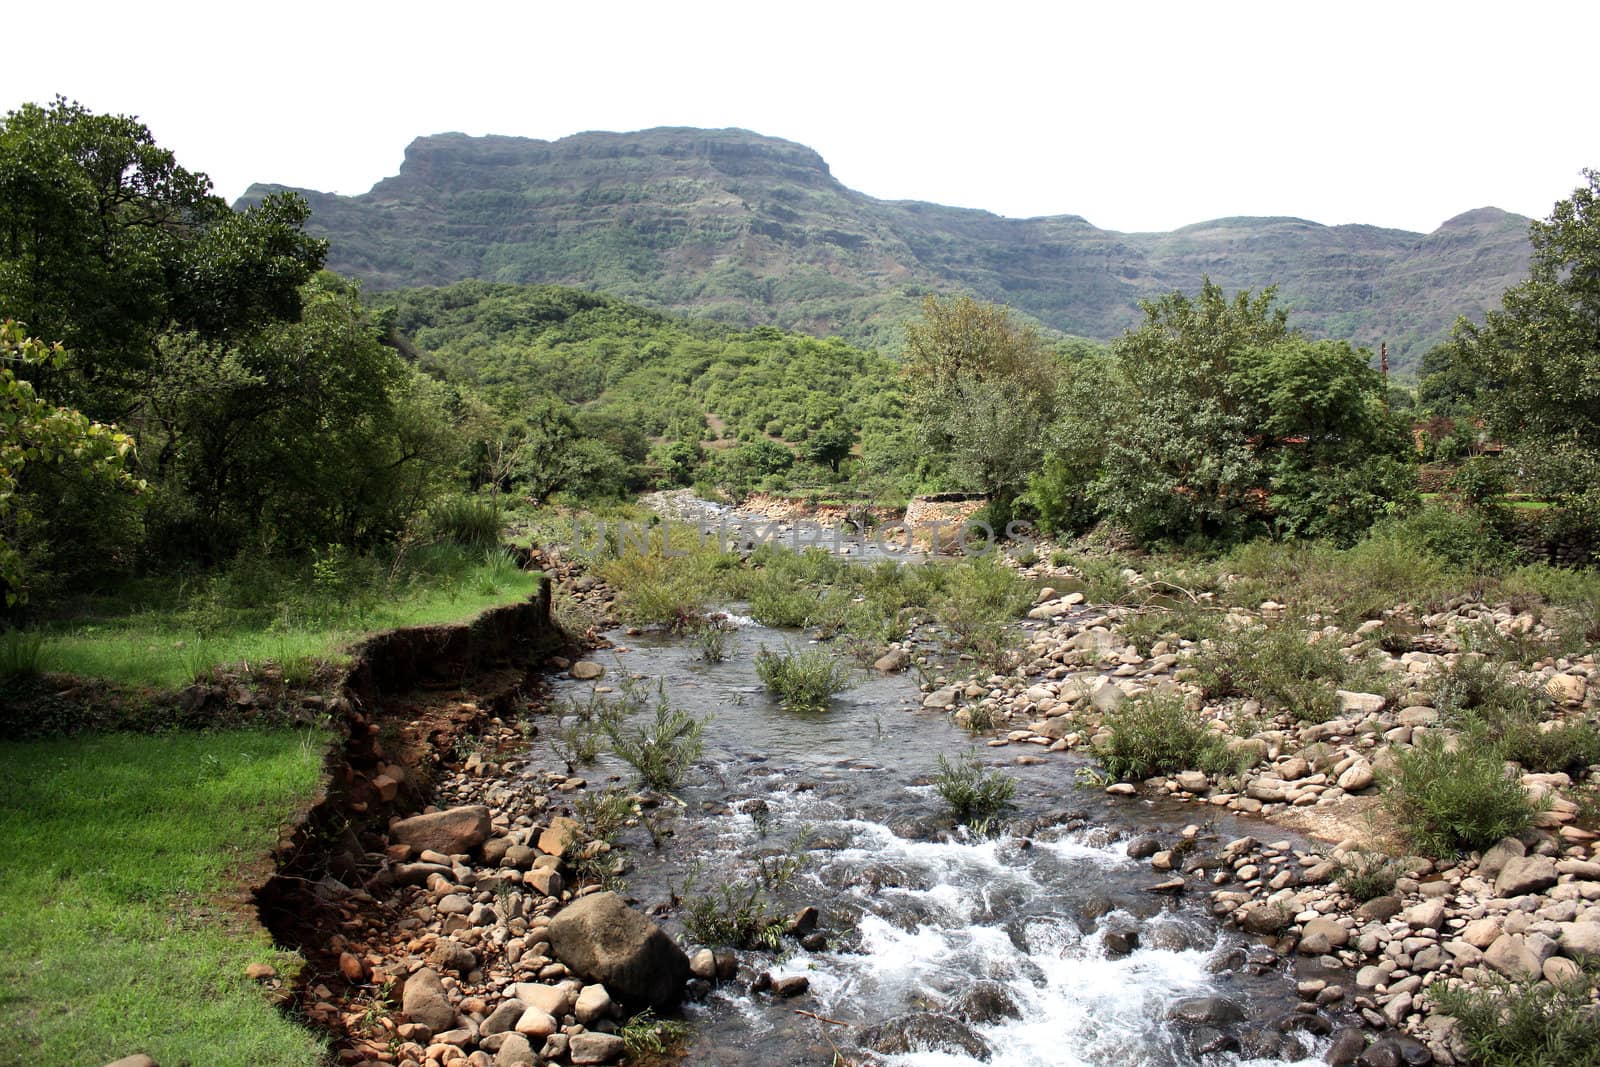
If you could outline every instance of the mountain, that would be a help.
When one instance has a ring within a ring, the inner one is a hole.
[[[399,174],[352,198],[298,189],[312,204],[311,231],[333,239],[329,266],[380,289],[449,283],[464,279],[568,285],[601,290],[655,307],[746,325],[770,324],[869,343],[887,341],[926,293],[964,290],[1011,305],[1064,333],[1109,340],[1138,319],[1137,301],[1174,288],[1194,291],[1205,274],[1229,290],[1277,284],[1294,323],[1313,333],[1373,346],[1386,339],[1397,367],[1412,363],[1463,314],[1476,315],[1527,274],[1527,219],[1488,207],[1458,215],[1428,235],[1361,225],[1326,226],[1296,218],[1227,218],[1159,234],[1105,231],[1074,215],[1020,219],[914,201],[882,201],[851,190],[833,178],[823,158],[806,146],[737,129],[660,128],[632,133],[584,133],[554,141],[451,133],[419,138],[409,146]],[[284,187],[257,184],[240,200],[243,206]]]

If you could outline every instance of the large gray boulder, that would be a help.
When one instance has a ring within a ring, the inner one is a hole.
[[[643,1007],[668,1008],[679,1002],[690,973],[688,956],[657,925],[610,892],[601,892],[575,900],[553,917],[548,935],[554,955],[571,970],[592,982],[599,982],[633,1011]]]
[[[456,1009],[451,1003],[438,975],[430,968],[422,968],[406,978],[402,1000],[402,1010],[411,1021],[424,1024],[436,1033],[451,1029],[455,1026],[457,1015]]]
[[[446,855],[466,854],[486,841],[491,833],[491,819],[489,809],[481,805],[472,805],[419,815],[398,821],[390,827],[390,838],[395,842],[408,845],[419,852],[431,850]]]

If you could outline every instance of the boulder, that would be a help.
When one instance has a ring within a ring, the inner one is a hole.
[[[1562,955],[1579,961],[1600,964],[1600,922],[1570,922],[1560,924],[1559,945]]]
[[[1511,934],[1501,934],[1484,953],[1484,962],[1497,972],[1515,981],[1538,976],[1542,973],[1542,963],[1528,948],[1522,936]]]
[[[601,1020],[610,1016],[613,1010],[613,1002],[605,986],[600,984],[591,984],[585,986],[579,994],[574,1005],[574,1014],[579,1022],[585,1026],[592,1026]]]
[[[443,1032],[454,1027],[457,1015],[455,1007],[451,1004],[438,974],[431,969],[425,967],[412,974],[406,979],[402,999],[402,1010],[411,1021],[421,1023],[434,1032]]]
[[[987,1063],[994,1053],[987,1042],[972,1029],[955,1019],[927,1012],[917,1012],[895,1017],[878,1024],[866,1027],[857,1032],[856,1041],[865,1048],[891,1056],[923,1052],[964,1055]]]
[[[625,1050],[625,1040],[617,1035],[595,1032],[588,1032],[574,1035],[569,1040],[568,1047],[571,1063],[580,1067],[590,1067],[613,1063],[620,1060]]]
[[[1385,698],[1377,694],[1336,690],[1336,699],[1340,715],[1352,715],[1363,716],[1380,712],[1386,704]]]
[[[525,1036],[514,1033],[507,1033],[503,1038],[495,1055],[494,1067],[529,1067],[537,1062],[533,1048]]]
[[[628,907],[615,893],[603,892],[580,898],[559,911],[550,923],[548,935],[553,954],[576,974],[603,985],[635,1011],[648,1006],[668,1009],[678,1003],[690,974],[688,956],[660,928],[641,913]]]
[[[540,834],[537,844],[539,850],[549,855],[560,857],[564,855],[566,851],[579,836],[582,827],[576,820],[563,816],[556,816],[551,819],[548,827]]]
[[[490,809],[481,805],[472,805],[419,815],[398,821],[390,827],[390,837],[393,842],[408,845],[419,851],[430,850],[449,856],[468,853],[488,839],[491,831]]]
[[[569,671],[570,676],[575,680],[588,681],[599,679],[604,674],[604,667],[592,661],[580,660],[572,665]]]
[[[1555,884],[1559,876],[1554,861],[1550,857],[1535,855],[1510,858],[1505,864],[1495,882],[1496,895],[1502,897],[1514,897],[1543,890]]]
[[[1320,956],[1327,954],[1334,949],[1343,947],[1349,940],[1349,931],[1338,921],[1326,917],[1309,920],[1305,925],[1298,948],[1300,954]]]

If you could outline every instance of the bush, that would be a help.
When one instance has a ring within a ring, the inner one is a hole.
[[[1600,761],[1600,730],[1581,716],[1550,724],[1543,720],[1552,710],[1551,701],[1542,690],[1515,680],[1509,666],[1468,654],[1436,676],[1436,704],[1444,721],[1529,771],[1574,773]]]
[[[635,768],[642,784],[657,790],[667,790],[677,786],[703,751],[703,732],[706,720],[697,720],[686,711],[672,708],[666,696],[664,685],[658,685],[653,719],[646,725],[628,730],[620,720],[607,720],[604,726],[616,755]]]
[[[1487,976],[1483,985],[1474,987],[1459,983],[1434,986],[1429,995],[1439,1011],[1458,1020],[1459,1034],[1469,1051],[1468,1062],[1486,1067],[1600,1067],[1600,1045],[1594,1038],[1600,1031],[1600,1017],[1590,993],[1596,978],[1592,972],[1556,985],[1536,978],[1517,983],[1495,975]]]
[[[799,628],[809,625],[817,616],[819,605],[817,594],[786,575],[764,571],[752,580],[749,598],[751,615],[764,625],[783,628]]]
[[[1430,732],[1409,749],[1397,754],[1394,770],[1381,778],[1385,797],[1402,831],[1426,854],[1445,858],[1460,850],[1482,849],[1528,828],[1537,812],[1518,779],[1509,774],[1498,750],[1465,742],[1452,750],[1444,734]]]
[[[1187,708],[1181,696],[1170,693],[1150,693],[1130,700],[1106,717],[1105,724],[1112,732],[1111,741],[1096,754],[1106,772],[1118,779],[1134,780],[1198,769],[1213,773],[1226,773],[1237,769],[1236,759],[1228,753],[1224,739],[1208,728],[1198,715]]]
[[[714,617],[702,618],[693,630],[694,641],[698,649],[699,658],[708,663],[719,663],[725,661],[728,655],[728,644],[734,628],[725,617]]]
[[[1425,554],[1451,567],[1475,573],[1484,573],[1502,566],[1515,555],[1516,549],[1503,539],[1483,513],[1457,509],[1441,503],[1428,503],[1399,517],[1381,523],[1373,531],[1373,538],[1391,542]]]
[[[820,711],[826,708],[833,696],[851,687],[854,683],[852,668],[822,649],[795,650],[787,648],[780,652],[773,652],[763,646],[756,655],[756,671],[762,682],[787,709],[802,711]]]
[[[1502,733],[1499,748],[1503,757],[1519,764],[1528,771],[1546,773],[1562,772],[1577,774],[1589,766],[1600,763],[1600,730],[1583,718],[1565,720],[1545,730],[1537,723],[1523,720],[1512,724]]]
[[[984,771],[973,752],[961,756],[954,765],[941,755],[938,759],[939,770],[935,783],[936,790],[945,803],[952,817],[976,833],[986,833],[996,818],[1011,807],[1016,788],[1016,780],[998,770]]]
[[[1295,626],[1281,624],[1241,629],[1218,638],[1196,660],[1197,679],[1210,697],[1248,696],[1259,699],[1270,708],[1286,710],[1302,721],[1323,722],[1337,715],[1336,689],[1360,676],[1360,672],[1331,641],[1309,642]]]
[[[500,545],[502,530],[502,518],[498,508],[476,497],[459,496],[447,498],[430,508],[427,516],[429,532],[435,541],[475,548],[494,548]]]
[[[1338,869],[1335,879],[1339,886],[1359,901],[1365,902],[1391,893],[1403,869],[1395,860],[1382,854],[1365,851],[1353,851],[1340,860],[1336,861]]]

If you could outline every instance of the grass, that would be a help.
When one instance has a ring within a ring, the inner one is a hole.
[[[642,785],[658,790],[669,790],[678,786],[704,751],[703,734],[706,720],[697,719],[685,710],[672,708],[663,684],[658,684],[652,718],[642,725],[630,724],[617,717],[603,719],[603,727],[617,756],[634,767]],[[631,680],[625,686],[626,698],[636,707],[643,708],[649,700]]]
[[[1409,749],[1399,751],[1393,772],[1382,776],[1383,795],[1399,826],[1414,845],[1430,856],[1447,857],[1461,850],[1485,849],[1503,838],[1520,833],[1530,825],[1537,810],[1517,778],[1507,774],[1501,754],[1493,747],[1474,744],[1465,739],[1453,750],[1448,740],[1438,732],[1431,732]]]
[[[1348,660],[1336,643],[1327,641],[1311,642],[1293,625],[1284,623],[1240,629],[1217,637],[1195,660],[1197,680],[1211,698],[1237,696],[1256,697],[1268,708],[1288,711],[1301,721],[1322,722],[1333,718],[1338,712],[1336,688],[1380,688],[1387,683],[1373,670]]]
[[[1338,870],[1335,879],[1339,886],[1356,899],[1365,902],[1392,892],[1398,879],[1403,872],[1401,865],[1394,859],[1381,853],[1357,850],[1349,853],[1336,862]]]
[[[0,900],[0,1032],[23,1061],[44,1065],[101,1064],[141,1050],[164,1064],[303,1066],[322,1061],[320,1041],[271,1006],[243,971],[250,962],[267,962],[292,977],[297,958],[273,949],[265,933],[251,928],[229,899],[247,865],[270,850],[282,822],[317,789],[324,739],[294,731],[236,731],[142,736],[116,734],[0,745]]]
[[[1132,780],[1193,770],[1220,773],[1237,772],[1236,760],[1227,752],[1225,740],[1207,727],[1198,714],[1189,710],[1177,694],[1151,693],[1130,700],[1106,717],[1105,724],[1112,732],[1111,740],[1097,755],[1106,772],[1118,779]]]
[[[755,664],[758,677],[786,709],[797,711],[820,711],[825,709],[835,695],[854,685],[853,669],[823,648],[799,651],[789,648],[776,653],[763,646],[757,653]]]
[[[254,670],[271,663],[290,675],[307,676],[317,662],[337,660],[341,649],[363,635],[383,629],[462,621],[490,608],[528,598],[539,590],[540,574],[520,571],[505,553],[447,546],[419,549],[392,566],[332,552],[304,566],[246,562],[213,574],[154,577],[130,582],[112,592],[66,606],[60,618],[5,637],[7,652],[0,656],[0,676],[15,670],[56,672],[126,684],[170,688],[184,686],[218,666],[242,666]]]
[[[939,770],[935,780],[935,788],[953,818],[976,833],[986,834],[996,818],[1012,807],[1016,788],[1016,779],[997,770],[984,771],[973,752],[963,754],[953,765],[942,754],[938,759]]]

